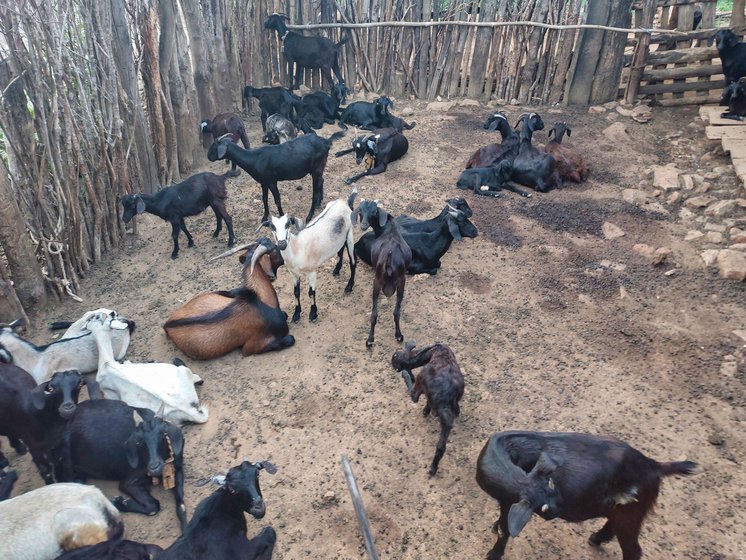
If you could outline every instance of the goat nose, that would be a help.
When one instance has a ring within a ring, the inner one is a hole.
[[[148,476],[160,476],[162,472],[163,466],[163,461],[160,459],[155,459],[157,460],[150,461],[148,465]]]
[[[278,247],[281,251],[286,249],[287,247],[287,241],[285,240],[283,240],[278,243]]]
[[[64,419],[70,418],[74,413],[76,411],[76,407],[75,403],[68,402],[66,403],[62,403],[59,408],[58,411],[61,417]]]
[[[263,518],[266,512],[266,508],[265,503],[261,500],[257,500],[251,507],[249,513],[257,519]]]

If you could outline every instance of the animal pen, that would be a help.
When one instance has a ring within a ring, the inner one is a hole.
[[[0,178],[0,241],[0,316],[15,317],[25,309],[45,302],[47,293],[74,297],[81,277],[124,237],[125,227],[118,215],[117,198],[135,192],[150,192],[186,177],[205,162],[205,148],[194,133],[202,119],[242,106],[242,87],[290,83],[277,35],[263,28],[267,15],[275,11],[287,14],[291,28],[340,40],[348,31],[352,39],[341,50],[340,65],[348,86],[354,90],[422,100],[467,98],[502,103],[591,105],[625,97],[631,102],[639,95],[654,96],[660,104],[700,103],[712,99],[712,91],[721,85],[715,49],[704,44],[714,17],[714,1],[703,0],[702,31],[681,32],[691,27],[694,5],[690,0],[472,0],[456,3],[392,0],[255,0],[244,5],[229,1],[63,0],[17,2],[4,0],[0,2],[0,88],[3,92],[0,116],[7,173]],[[680,31],[624,32],[634,25],[648,29],[664,20]],[[318,73],[306,72],[306,86],[321,87]]]

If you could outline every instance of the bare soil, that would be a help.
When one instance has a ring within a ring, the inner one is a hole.
[[[731,331],[746,327],[746,285],[726,281],[704,269],[695,247],[681,240],[688,228],[678,222],[676,207],[669,214],[648,212],[622,201],[621,189],[637,187],[648,166],[675,161],[682,169],[707,171],[696,163],[707,150],[702,130],[689,128],[696,111],[655,109],[651,124],[627,123],[631,136],[652,149],[640,154],[638,145],[613,145],[600,133],[614,117],[540,108],[549,128],[554,120],[568,120],[574,131],[568,143],[583,151],[592,166],[588,183],[525,199],[506,193],[496,200],[455,190],[455,180],[471,152],[498,138],[480,127],[489,110],[467,105],[440,114],[418,106],[408,155],[384,174],[359,181],[361,197],[376,198],[389,212],[427,218],[439,213],[447,197],[467,196],[480,236],[454,243],[437,275],[408,278],[402,313],[403,334],[422,345],[440,341],[452,346],[466,376],[466,393],[438,475],[429,479],[427,470],[440,431],[436,418],[424,418],[389,363],[392,353],[402,346],[393,339],[392,300],[382,299],[374,348],[367,350],[372,272],[362,263],[352,295],[343,295],[349,269],[334,279],[329,262],[318,276],[319,323],[308,323],[310,304],[303,282],[303,320],[290,328],[297,344],[284,352],[243,358],[238,352],[207,363],[187,360],[166,338],[161,327],[170,312],[199,292],[239,286],[240,265],[235,257],[212,263],[207,260],[225,249],[227,234],[212,240],[212,213],[187,220],[197,245],[171,262],[170,226],[150,215],[139,218],[139,234],[86,277],[81,289],[82,305],[69,300],[37,312],[30,337],[39,343],[48,339],[45,324],[105,305],[138,322],[128,357],[134,361],[168,361],[179,355],[205,380],[199,396],[211,411],[208,424],[186,427],[186,501],[189,512],[213,489],[194,485],[199,478],[219,474],[244,459],[274,461],[279,473],[262,475],[262,490],[268,505],[264,520],[248,519],[251,536],[270,523],[278,533],[275,559],[354,559],[366,556],[340,465],[340,455],[351,457],[382,559],[481,559],[495,542],[490,527],[497,517],[497,505],[475,485],[475,458],[491,433],[504,430],[582,431],[617,436],[658,460],[692,459],[702,464],[703,473],[689,479],[666,479],[654,514],[644,526],[641,541],[647,559],[745,560],[746,454],[746,371],[722,366],[743,351],[743,343]],[[572,524],[534,519],[508,547],[506,558],[621,559],[615,541],[597,551],[585,543],[589,534],[600,527],[600,521]],[[229,207],[240,243],[251,240],[262,211],[259,186],[245,174],[229,181]],[[156,518],[125,514],[128,538],[167,546],[179,535],[172,497],[157,487],[163,510]],[[351,156],[328,160],[324,201],[349,195],[343,179],[358,171]],[[281,184],[285,210],[304,217],[310,205],[310,178]],[[636,242],[673,248],[670,260],[657,268],[631,249]],[[20,458],[7,454],[22,476],[15,492],[25,492],[42,484],[27,457]],[[291,315],[294,305],[290,275],[282,269],[275,284],[283,308]],[[605,240],[601,227],[608,220],[627,232],[616,240]],[[260,142],[258,118],[250,117],[251,142]],[[735,177],[728,174],[717,187],[736,189]],[[227,169],[220,161],[205,168],[220,173]],[[104,482],[105,492],[116,495],[116,485]],[[331,152],[347,146],[351,132]],[[728,165],[724,156],[706,165]],[[666,136],[681,133],[677,146]],[[327,126],[321,133],[327,137],[337,128]],[[512,109],[511,123],[523,109]]]

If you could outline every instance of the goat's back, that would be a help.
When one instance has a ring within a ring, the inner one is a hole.
[[[402,236],[398,226],[393,220],[389,220],[383,233],[372,242],[371,249],[371,261],[375,271],[376,279],[383,282],[381,288],[386,297],[390,297],[396,289],[397,280],[404,277],[412,259],[412,252],[409,246]]]
[[[583,181],[587,178],[588,168],[583,158],[578,152],[573,149],[553,141],[550,141],[545,148],[546,152],[553,157],[556,163],[556,169],[562,178],[578,183]]]

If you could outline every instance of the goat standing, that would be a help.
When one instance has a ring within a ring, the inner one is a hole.
[[[607,520],[601,529],[590,536],[589,543],[597,546],[617,537],[625,560],[639,560],[643,554],[639,544],[640,529],[644,519],[655,503],[663,476],[688,475],[696,471],[697,465],[690,461],[661,463],[649,458],[627,444],[615,438],[580,433],[527,432],[503,432],[492,435],[478,457],[476,479],[480,487],[500,503],[500,516],[492,528],[500,537],[487,556],[488,560],[501,560],[510,535],[516,537],[535,513],[547,520],[557,518],[572,522],[578,522],[605,516]]]
[[[411,341],[405,345],[405,350],[395,352],[392,357],[392,365],[397,371],[401,371],[412,401],[417,403],[422,394],[426,394],[427,402],[422,415],[426,417],[431,413],[438,417],[441,425],[441,433],[429,471],[431,477],[437,473],[439,463],[445,452],[447,441],[455,419],[460,413],[459,402],[464,394],[464,379],[453,352],[448,346],[441,344],[430,345],[415,352],[415,343]],[[423,368],[415,378],[410,370],[419,367]]]
[[[372,227],[376,238],[371,245],[371,263],[375,271],[373,282],[372,305],[369,336],[366,341],[366,346],[371,347],[374,341],[374,333],[378,315],[378,301],[381,291],[389,298],[396,291],[397,296],[394,310],[395,332],[395,337],[398,342],[404,341],[400,326],[400,314],[406,280],[406,273],[412,258],[412,251],[402,236],[399,227],[391,215],[378,207],[375,201],[363,200],[357,210],[362,230]]]

